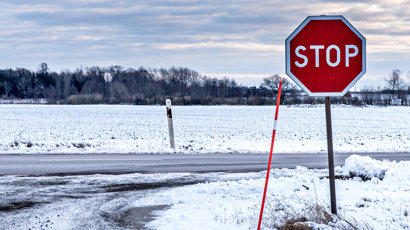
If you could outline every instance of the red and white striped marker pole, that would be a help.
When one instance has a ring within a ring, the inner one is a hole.
[[[278,94],[277,97],[276,110],[275,115],[274,126],[272,135],[272,139],[271,143],[269,159],[266,177],[264,190],[259,219],[258,226],[258,230],[260,230],[262,219],[265,201],[268,184],[269,177],[272,159],[273,149],[277,123],[279,106],[280,102],[281,93],[282,85],[282,80],[279,84]]]

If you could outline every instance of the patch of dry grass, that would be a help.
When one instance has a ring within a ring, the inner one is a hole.
[[[373,228],[366,223],[358,221],[352,217],[347,217],[340,209],[337,216],[330,213],[330,208],[316,201],[310,200],[301,200],[300,203],[303,204],[301,209],[296,209],[290,205],[285,203],[277,198],[267,201],[264,214],[263,222],[263,226],[267,229],[290,230],[311,230],[315,229],[315,225],[327,226],[333,229],[350,230],[369,230]],[[256,214],[258,209],[255,209]]]

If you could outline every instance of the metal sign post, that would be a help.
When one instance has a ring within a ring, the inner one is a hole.
[[[330,188],[331,208],[331,212],[336,215],[337,215],[336,197],[335,184],[334,162],[333,143],[332,133],[331,112],[331,108],[330,97],[325,97],[326,122],[327,134],[328,155],[329,175]]]
[[[166,105],[168,121],[169,136],[170,142],[170,147],[173,149],[175,149],[175,144],[174,133],[172,117],[172,112],[171,107],[172,107],[170,99],[166,99]]]

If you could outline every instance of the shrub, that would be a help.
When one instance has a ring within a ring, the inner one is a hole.
[[[68,97],[67,102],[69,104],[99,104],[101,103],[103,98],[102,95],[98,94],[81,94],[77,95],[72,95]]]
[[[307,230],[314,229],[314,225],[317,224],[326,225],[333,229],[344,229],[348,230],[365,229],[373,229],[366,223],[361,223],[353,218],[345,218],[339,211],[339,215],[334,215],[328,212],[326,207],[316,201],[306,200],[301,200],[300,202],[304,203],[302,210],[296,210],[291,206],[284,203],[280,199],[276,198],[277,199],[269,200],[266,204],[265,213],[263,221],[263,225],[272,228],[282,230]]]
[[[31,146],[32,148],[33,144],[30,140],[26,145],[26,147],[30,148]]]

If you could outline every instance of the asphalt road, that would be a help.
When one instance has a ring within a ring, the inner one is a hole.
[[[142,155],[128,154],[21,154],[0,154],[0,175],[80,175],[101,173],[106,174],[141,173],[195,172],[253,172],[266,170],[268,159],[268,154],[169,154],[165,155],[159,154],[146,154]],[[277,168],[294,168],[297,166],[304,166],[310,168],[326,168],[328,164],[327,161],[327,154],[276,154],[273,156],[272,167]],[[360,155],[371,155],[372,158],[380,160],[385,159],[400,161],[401,160],[410,160],[410,152],[403,153],[353,153]],[[352,154],[344,153],[335,153],[335,165],[343,165],[346,158]]]

